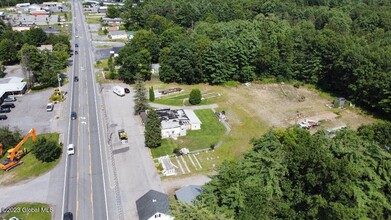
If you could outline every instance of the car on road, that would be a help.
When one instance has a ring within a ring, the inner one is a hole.
[[[78,76],[74,76],[74,82],[78,82],[79,80]]]
[[[74,145],[73,144],[69,144],[67,150],[67,154],[70,155],[74,155],[75,151]]]
[[[0,113],[9,113],[11,111],[10,108],[0,108]]]
[[[73,214],[70,212],[66,212],[65,214],[64,212],[63,220],[73,220]]]
[[[75,55],[79,54],[78,53],[78,51],[75,51]]]
[[[46,111],[49,112],[53,111],[54,105],[53,103],[48,103],[46,107]]]
[[[80,36],[76,35],[75,34],[75,38],[78,38]]]
[[[78,44],[75,44],[75,47],[78,47]]]
[[[130,93],[130,90],[128,88],[124,88],[125,93]]]
[[[1,108],[15,108],[15,105],[12,103],[6,103],[2,105],[1,104]]]
[[[71,119],[73,120],[77,119],[77,113],[73,111],[72,113],[71,111]]]
[[[4,102],[15,102],[17,100],[16,97],[8,97],[4,99]]]
[[[5,115],[0,115],[0,120],[6,120],[8,117]]]

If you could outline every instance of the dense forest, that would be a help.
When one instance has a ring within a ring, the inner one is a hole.
[[[391,1],[379,0],[347,0],[343,1],[333,0],[204,0],[146,0],[142,3],[135,1],[127,1],[125,6],[117,11],[126,21],[126,29],[137,31],[134,38],[120,53],[117,63],[122,65],[119,77],[126,82],[132,82],[137,71],[143,73],[146,80],[150,78],[149,65],[157,61],[161,64],[160,79],[164,82],[174,82],[190,84],[202,83],[221,84],[232,80],[242,82],[265,79],[279,81],[297,81],[314,84],[321,88],[365,106],[386,114],[391,112],[391,28]]]
[[[219,219],[214,217],[224,214],[227,218],[248,220],[271,219],[391,219],[391,156],[390,145],[391,129],[391,123],[385,123],[361,127],[357,132],[347,129],[338,132],[334,138],[329,138],[323,131],[312,135],[306,130],[295,127],[285,130],[272,130],[259,139],[252,140],[253,149],[244,153],[243,158],[237,161],[226,161],[218,169],[218,174],[212,177],[212,181],[204,185],[204,191],[199,197],[195,207],[187,207],[183,204],[173,204],[172,210],[174,215],[181,219]],[[196,213],[204,215],[200,218],[196,217]]]
[[[66,35],[54,35],[52,34],[48,35],[40,28],[35,28],[22,32],[12,31],[11,27],[0,20],[0,68],[4,65],[11,65],[19,63],[34,75],[34,82],[41,84],[40,88],[48,87],[57,85],[57,74],[67,67],[68,63],[68,59],[70,56],[70,46],[69,37]],[[43,44],[49,44],[53,45],[53,51],[51,52],[38,50],[37,47]],[[0,76],[1,77],[5,76],[3,72]]]

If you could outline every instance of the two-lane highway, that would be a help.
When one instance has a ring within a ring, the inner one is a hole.
[[[70,84],[72,82],[70,111],[77,112],[77,120],[70,120],[68,134],[68,144],[74,144],[76,150],[75,154],[68,157],[66,161],[65,176],[63,198],[63,213],[71,211],[76,219],[108,219],[105,180],[104,161],[102,161],[102,149],[100,137],[102,131],[98,113],[96,94],[97,94],[95,78],[92,65],[93,61],[91,52],[92,48],[91,41],[87,31],[84,20],[83,9],[80,1],[72,0],[73,24],[73,36],[74,42],[73,47],[74,51],[73,74]],[[77,75],[80,81],[76,82],[72,78]],[[79,47],[74,47],[76,42]]]

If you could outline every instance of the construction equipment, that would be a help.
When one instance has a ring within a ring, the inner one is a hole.
[[[17,166],[22,164],[23,162],[20,161],[21,158],[28,153],[27,150],[28,149],[19,150],[20,147],[27,141],[29,137],[32,137],[33,142],[37,141],[36,140],[36,131],[33,127],[28,133],[16,146],[17,147],[8,150],[9,156],[8,154],[7,159],[3,160],[0,164],[0,168],[6,171],[16,167]]]
[[[123,144],[128,142],[128,138],[127,133],[123,130],[125,129],[120,129],[118,132],[119,137],[121,141],[122,144],[123,142]]]

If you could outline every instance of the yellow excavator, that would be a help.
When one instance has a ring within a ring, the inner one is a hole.
[[[17,146],[7,151],[10,154],[6,157],[8,158],[4,160],[0,163],[0,168],[4,170],[5,171],[7,171],[23,163],[23,162],[19,160],[28,153],[26,148],[19,150],[22,145],[27,141],[29,137],[32,137],[33,142],[37,141],[36,140],[36,131],[33,127],[28,133],[17,145]]]

